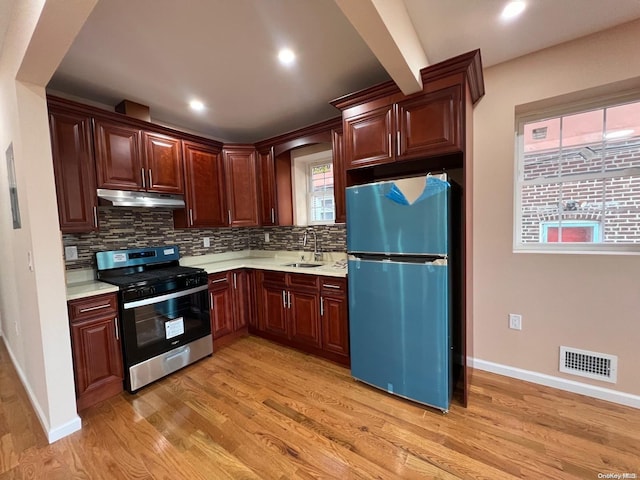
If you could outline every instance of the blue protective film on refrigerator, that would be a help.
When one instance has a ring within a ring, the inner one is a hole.
[[[449,204],[450,186],[448,182],[432,176],[395,180],[351,187],[346,189],[347,218],[347,249],[351,252],[363,252],[391,254],[448,255],[449,241]]]
[[[450,315],[448,295],[448,266],[381,261],[349,260],[349,313],[352,375],[358,379],[392,393],[445,410],[449,408],[451,388],[451,347]]]

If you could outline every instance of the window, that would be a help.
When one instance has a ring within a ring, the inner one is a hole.
[[[615,100],[603,99],[589,104],[573,105],[540,114],[519,117],[516,180],[516,215],[514,245],[515,251],[604,252],[640,251],[640,102],[636,93],[635,97],[619,97]]]
[[[333,173],[333,160],[332,145],[328,143],[321,143],[295,149],[291,152],[294,205],[294,225],[302,226],[318,224],[334,224],[335,215]]]
[[[308,195],[307,202],[309,224],[333,222],[335,215],[333,185],[333,171],[331,162],[325,162],[321,163],[311,164],[308,166],[307,177],[308,181],[307,188]]]

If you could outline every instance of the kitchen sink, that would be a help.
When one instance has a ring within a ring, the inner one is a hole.
[[[311,268],[318,267],[322,266],[322,264],[310,263],[304,263],[298,262],[296,263],[292,263],[286,264],[283,266],[302,268]]]

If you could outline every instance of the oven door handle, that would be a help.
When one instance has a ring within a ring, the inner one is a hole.
[[[208,290],[208,285],[204,285],[198,287],[171,293],[143,299],[130,302],[122,304],[125,310],[142,306],[155,304],[167,300],[178,298],[192,294]]]

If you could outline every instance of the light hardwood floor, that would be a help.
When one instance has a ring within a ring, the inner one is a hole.
[[[0,348],[0,479],[181,479],[261,479],[314,478],[447,479],[464,478],[597,479],[599,473],[634,473],[640,477],[640,411],[478,371],[474,373],[469,409],[454,405],[448,415],[390,396],[352,380],[347,369],[250,336],[133,395],[124,393],[82,413],[83,429],[49,446],[2,344]]]

